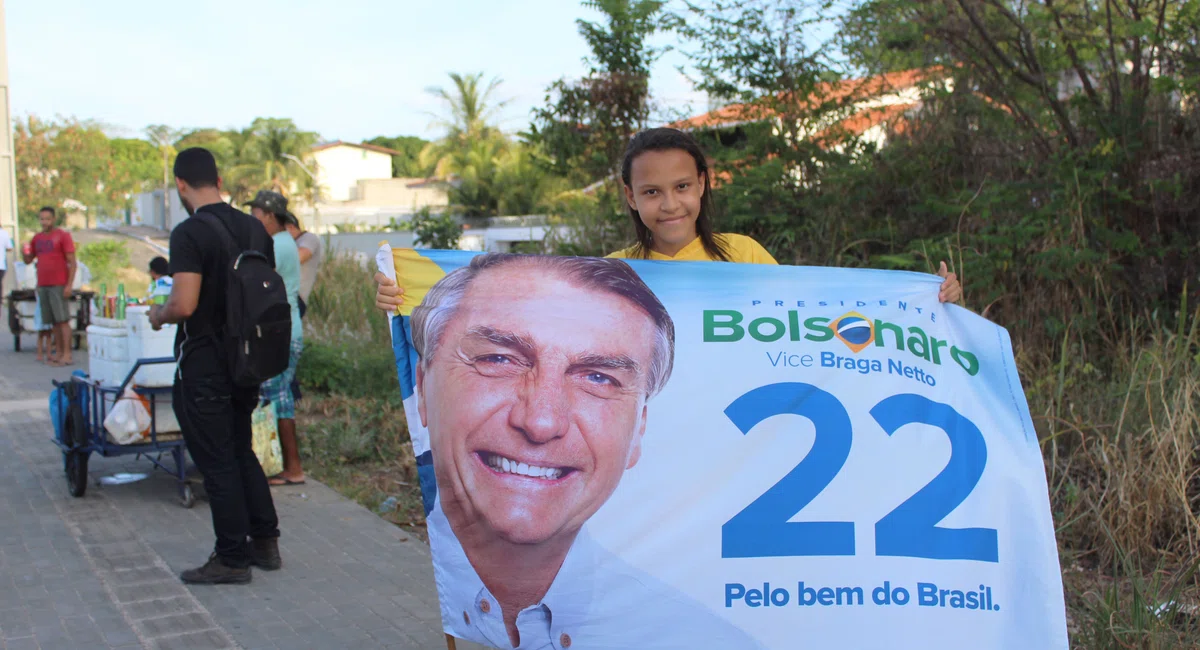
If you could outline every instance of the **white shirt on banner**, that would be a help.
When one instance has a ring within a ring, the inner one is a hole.
[[[756,650],[762,645],[719,615],[608,552],[590,537],[585,526],[577,536],[556,577],[541,602],[520,612],[516,620],[521,642],[515,650],[677,650],[681,648],[710,648]],[[436,579],[446,630],[458,637],[496,648],[512,648],[498,603],[475,571],[449,525],[438,501],[427,519],[430,541],[434,551]]]

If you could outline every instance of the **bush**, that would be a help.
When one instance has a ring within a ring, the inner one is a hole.
[[[309,301],[305,322],[305,346],[297,372],[302,387],[322,393],[383,399],[399,403],[398,382],[388,328],[388,319],[374,307],[374,284],[371,278],[373,271],[364,268],[352,258],[333,252],[322,266]]]
[[[434,215],[430,207],[422,207],[411,220],[410,224],[417,243],[426,248],[448,250],[457,250],[462,232],[462,227],[452,215],[442,212]]]
[[[118,273],[122,268],[129,267],[131,263],[130,255],[125,242],[114,240],[104,240],[79,246],[77,250],[77,256],[80,261],[87,266],[91,274],[91,285],[106,284],[111,292],[115,292],[117,284],[120,280]],[[126,287],[127,292],[132,288]]]
[[[350,343],[339,345],[318,341],[306,341],[297,372],[302,386],[309,390],[325,393],[359,397],[369,397],[392,401],[399,405],[400,399],[396,369],[391,349]]]

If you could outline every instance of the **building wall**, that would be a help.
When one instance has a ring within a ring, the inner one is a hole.
[[[169,231],[188,217],[176,190],[168,191],[169,203],[169,212],[164,216],[163,209],[162,188],[149,192],[140,193],[133,196],[130,217],[131,225],[147,226]]]
[[[390,155],[346,145],[340,145],[312,153],[316,167],[315,171],[320,183],[325,201],[347,201],[357,199],[357,186],[359,181],[365,179],[390,179],[392,168]]]
[[[443,207],[449,205],[448,194],[445,185],[432,183],[426,184],[423,179],[409,178],[390,178],[386,179],[363,179],[358,181],[356,202],[366,205],[404,207],[414,211],[424,207]]]
[[[375,269],[375,256],[382,241],[387,241],[393,249],[413,247],[413,237],[411,232],[399,231],[397,232],[367,233],[339,233],[325,235],[324,243],[326,247],[327,256],[339,255],[352,257],[358,261],[366,268]]]

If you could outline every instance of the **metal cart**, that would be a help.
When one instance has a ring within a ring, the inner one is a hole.
[[[184,442],[180,433],[160,434],[157,429],[157,401],[154,396],[171,394],[171,387],[135,388],[136,393],[149,397],[151,423],[148,442],[121,446],[111,441],[103,425],[106,415],[142,366],[176,362],[172,357],[138,359],[120,387],[108,386],[84,376],[73,376],[69,381],[52,383],[62,391],[63,398],[52,401],[52,408],[58,408],[61,428],[53,440],[62,450],[67,481],[70,494],[75,497],[82,497],[86,491],[88,475],[88,462],[92,452],[107,457],[131,455],[144,456],[157,468],[171,474],[176,478],[180,503],[184,508],[191,508],[195,502],[194,492],[186,477],[186,467],[184,457]],[[173,467],[163,463],[164,454],[170,454]]]
[[[14,351],[21,352],[21,334],[36,334],[31,325],[32,319],[21,314],[23,304],[36,305],[36,289],[18,289],[10,292],[7,300],[9,329],[13,336]],[[95,293],[91,291],[74,290],[69,306],[74,312],[74,330],[72,334],[72,345],[75,350],[81,349],[81,342],[91,321],[91,306]]]

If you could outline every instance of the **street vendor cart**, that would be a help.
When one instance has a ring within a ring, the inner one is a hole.
[[[21,334],[37,334],[34,324],[36,305],[36,289],[17,289],[11,291],[7,299],[9,329],[13,336],[14,351],[21,352]],[[72,347],[76,350],[80,349],[82,340],[91,321],[91,307],[95,294],[91,291],[74,290],[68,305],[73,330],[72,335]]]
[[[191,508],[195,502],[194,490],[186,477],[185,444],[177,426],[163,426],[164,416],[172,420],[169,401],[170,387],[142,387],[134,385],[133,390],[140,397],[148,398],[150,425],[143,440],[133,444],[117,444],[104,425],[109,412],[125,394],[125,390],[144,366],[174,366],[175,360],[171,357],[137,359],[122,385],[112,385],[89,377],[80,372],[65,382],[54,382],[56,393],[51,402],[51,411],[55,426],[55,442],[62,451],[69,494],[82,498],[87,488],[89,457],[94,453],[106,457],[132,455],[146,458],[155,467],[173,475],[176,480],[179,502],[185,508]],[[163,456],[171,457],[168,463]]]

